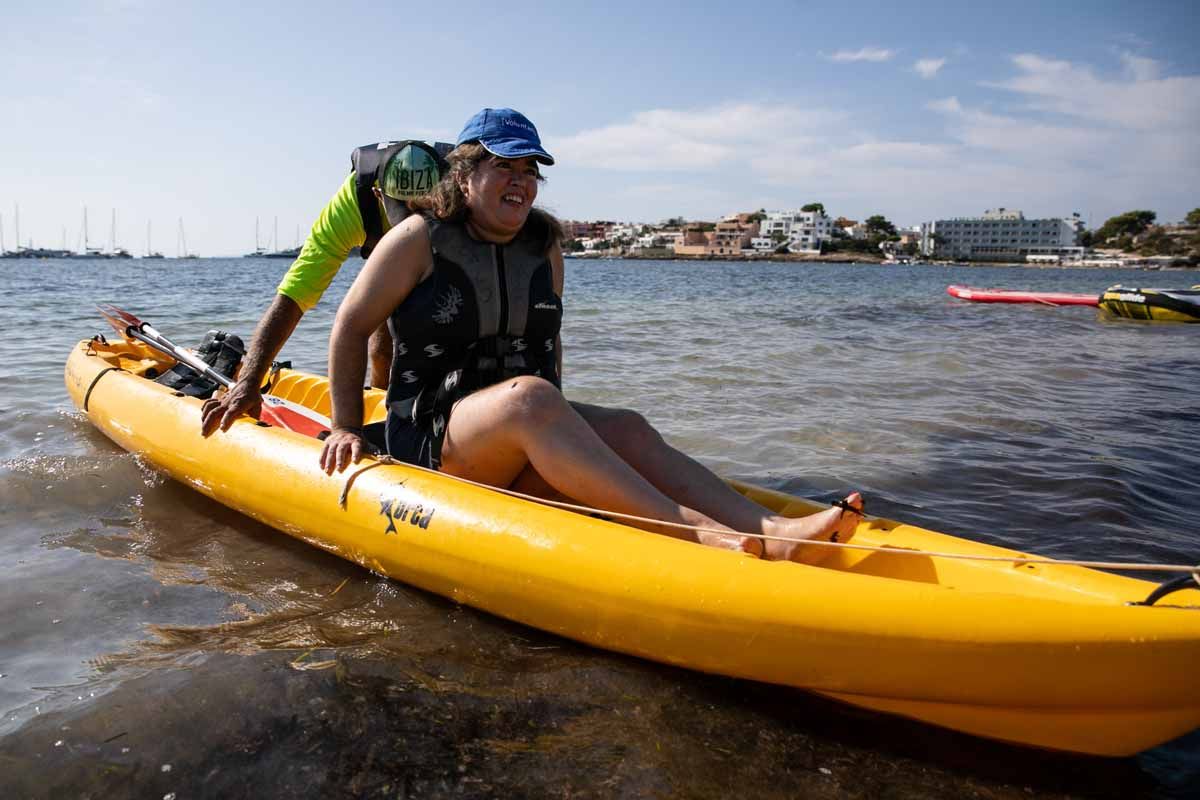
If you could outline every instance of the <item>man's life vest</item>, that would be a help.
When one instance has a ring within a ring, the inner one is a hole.
[[[411,213],[403,197],[413,197],[427,194],[449,167],[444,157],[455,147],[442,141],[432,144],[417,140],[382,141],[356,148],[351,155],[352,170],[355,174],[356,196],[366,237],[361,249],[362,258],[366,258],[377,244],[385,232],[374,189],[384,184],[384,172],[392,158],[410,145],[430,155],[434,169],[413,170],[400,176],[407,185],[394,196],[381,191],[384,208],[390,227],[394,227]]]

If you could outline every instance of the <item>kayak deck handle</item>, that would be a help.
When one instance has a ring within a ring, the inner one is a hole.
[[[1176,577],[1163,582],[1148,595],[1145,600],[1138,602],[1131,602],[1127,605],[1142,606],[1152,606],[1159,600],[1173,593],[1190,587],[1194,584],[1200,585],[1200,573],[1193,573]]]

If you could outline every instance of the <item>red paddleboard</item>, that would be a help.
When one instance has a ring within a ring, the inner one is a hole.
[[[979,288],[957,285],[949,285],[946,290],[950,295],[962,299],[977,302],[1008,303],[1035,303],[1058,306],[1063,305],[1075,305],[1098,306],[1100,298],[1098,294],[1082,294],[1054,292],[1019,291],[996,288]]]

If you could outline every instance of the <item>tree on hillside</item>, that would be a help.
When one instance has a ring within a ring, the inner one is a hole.
[[[882,238],[896,235],[896,231],[895,226],[882,215],[873,215],[865,220],[864,224],[870,238]]]
[[[1200,225],[1200,208],[1195,208],[1186,215],[1185,223],[1189,225]]]
[[[801,211],[804,212],[817,212],[825,216],[825,208],[823,204],[819,202],[814,202],[802,206]]]
[[[1165,235],[1163,228],[1156,226],[1151,226],[1139,239],[1136,247],[1139,254],[1146,255],[1172,255],[1183,251],[1172,238]]]
[[[1119,239],[1123,240],[1127,237],[1132,238],[1144,232],[1156,220],[1156,212],[1148,210],[1134,210],[1109,218],[1096,232],[1094,236],[1094,242],[1100,244],[1106,243],[1113,239]]]

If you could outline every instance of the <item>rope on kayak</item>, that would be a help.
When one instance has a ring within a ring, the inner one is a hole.
[[[1151,564],[1079,560],[1064,560],[1025,556],[1007,557],[943,552],[788,537],[704,527],[666,521],[533,496],[505,488],[497,487],[399,460],[384,454],[372,455],[376,462],[359,468],[348,476],[339,497],[339,507],[346,510],[349,493],[358,476],[379,466],[396,465],[432,474],[468,485],[544,505],[605,518],[644,523],[700,533],[711,533],[826,547],[910,556],[986,562],[1000,562],[1015,565],[1042,565],[1077,566],[1090,568],[1135,571],[1188,573],[1200,588],[1200,565],[1166,564]]]

